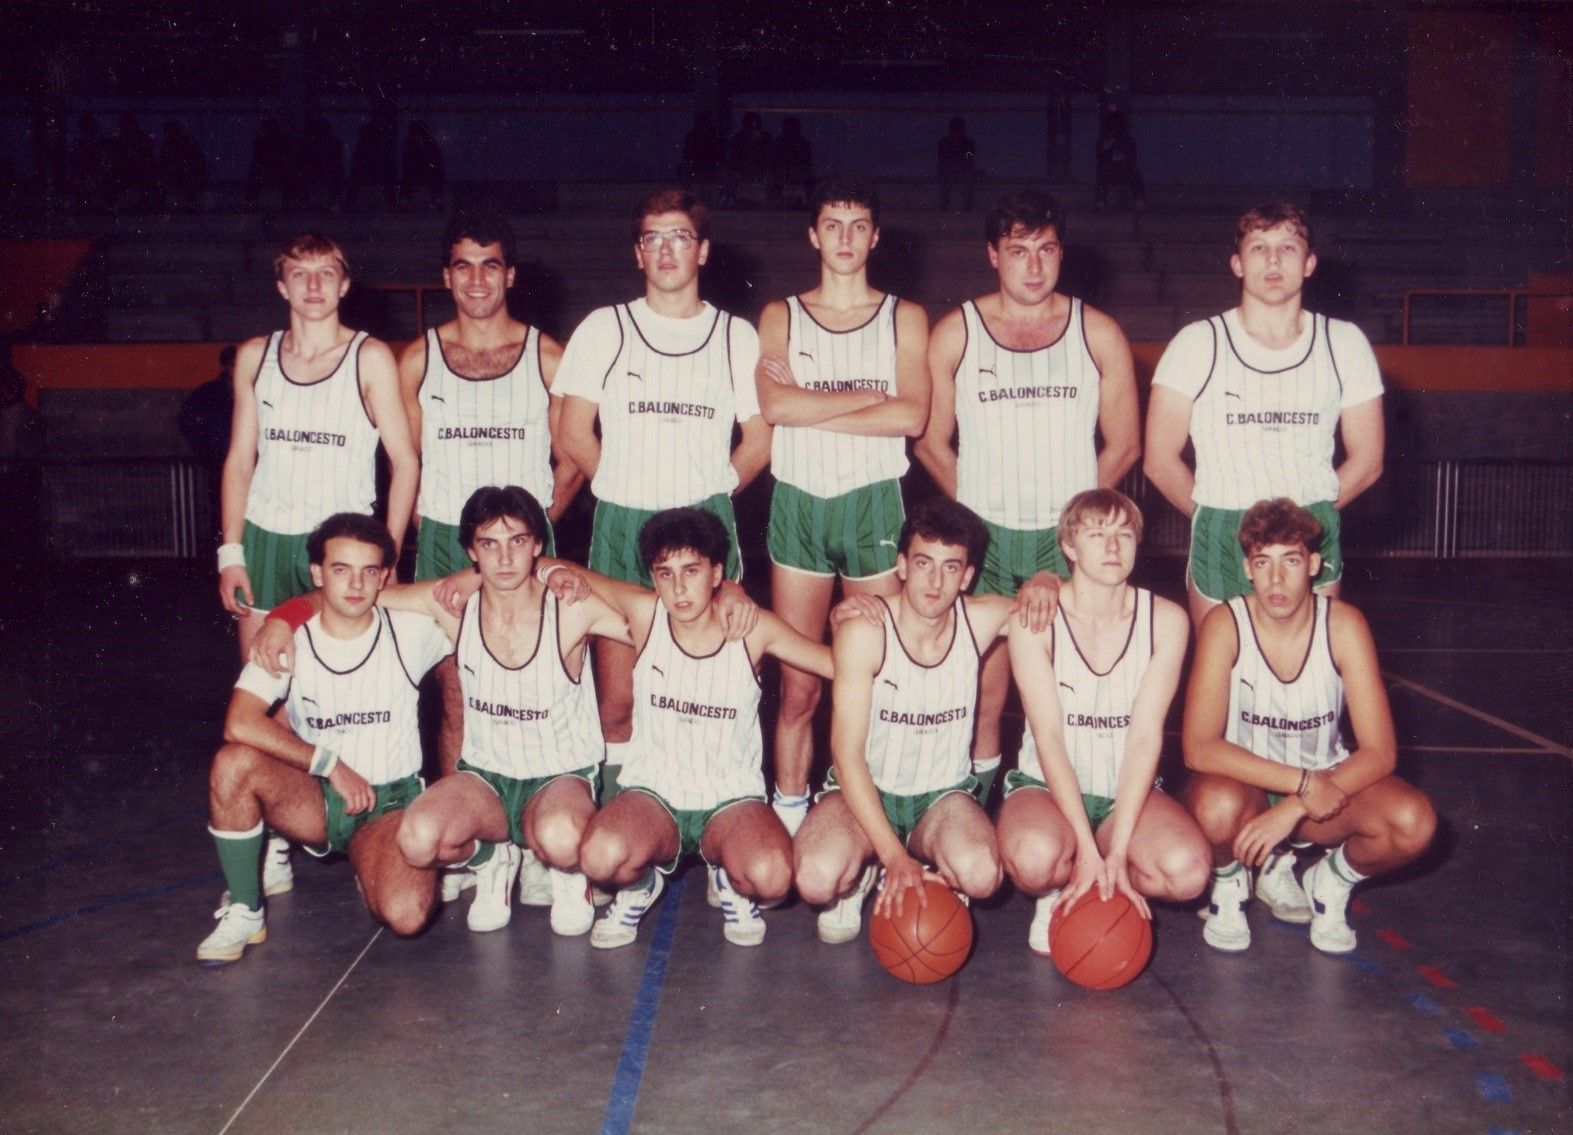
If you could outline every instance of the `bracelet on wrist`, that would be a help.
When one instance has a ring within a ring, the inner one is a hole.
[[[538,569],[536,575],[537,581],[545,585],[553,572],[564,569],[564,565],[560,563],[549,564]]]
[[[1303,769],[1299,786],[1296,792],[1296,796],[1303,799],[1307,795],[1312,783],[1312,771],[1308,769]]]

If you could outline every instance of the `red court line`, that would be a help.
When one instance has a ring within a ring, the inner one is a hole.
[[[1425,980],[1438,989],[1449,989],[1457,987],[1457,983],[1438,967],[1431,965],[1417,966],[1417,971]]]
[[[1565,1079],[1563,1071],[1543,1055],[1536,1053],[1525,1053],[1519,1055],[1519,1060],[1532,1072],[1538,1077],[1544,1080],[1560,1082]]]
[[[1507,1031],[1507,1027],[1504,1022],[1484,1007],[1476,1006],[1466,1007],[1464,1011],[1482,1030],[1493,1033],[1503,1033]]]
[[[1397,950],[1408,950],[1412,948],[1411,943],[1396,931],[1389,929],[1379,929],[1375,932],[1381,940],[1390,947]]]

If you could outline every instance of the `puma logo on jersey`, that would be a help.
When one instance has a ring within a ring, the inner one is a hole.
[[[1059,687],[1073,694],[1076,692],[1074,686],[1064,682],[1058,682]]]
[[[659,667],[652,664],[651,668],[653,672],[659,675],[664,679],[665,675],[663,670]]]
[[[433,394],[430,396],[430,400],[436,402],[442,402],[446,405],[446,400],[441,395]]]
[[[798,357],[805,358],[811,362],[814,361],[815,356],[810,352],[800,350],[797,353]]]
[[[630,371],[626,371],[626,376],[636,380],[642,382],[642,374],[639,372]]]
[[[888,539],[882,539],[877,543],[881,546],[886,546],[895,547],[897,546],[896,542]]]
[[[272,409],[274,408],[272,403],[266,400],[260,400],[260,404],[269,408]]]
[[[888,685],[894,690],[899,691],[899,685],[889,678],[885,678],[881,680],[884,684]]]
[[[311,704],[320,707],[320,703],[315,699],[308,696],[302,695],[301,700],[302,702]]]
[[[1239,400],[1243,400],[1242,395],[1231,391],[1225,391],[1225,398],[1233,398]]]
[[[474,676],[478,676],[478,675],[474,668],[467,664],[463,664],[462,669]]]
[[[997,372],[992,368],[979,367],[978,370],[978,375],[988,375],[993,377],[997,377]]]
[[[1250,689],[1254,692],[1254,683],[1243,677],[1240,680],[1241,684]]]

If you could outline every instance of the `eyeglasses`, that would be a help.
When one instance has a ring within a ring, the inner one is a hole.
[[[694,233],[686,229],[671,229],[663,231],[646,231],[640,234],[637,242],[639,247],[648,252],[655,252],[664,244],[679,252],[688,250],[698,239]]]

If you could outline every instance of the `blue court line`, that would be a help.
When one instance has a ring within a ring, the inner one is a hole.
[[[0,944],[52,927],[61,923],[139,901],[172,893],[213,885],[223,879],[223,872],[212,872],[192,879],[115,897],[74,910],[60,913],[47,918],[0,934]]]
[[[674,937],[685,879],[679,879],[669,886],[654,929],[642,976],[600,1131],[601,1135],[627,1135],[630,1129],[656,1017]]]
[[[1451,1027],[1444,1030],[1443,1035],[1454,1048],[1466,1052],[1477,1052],[1480,1048],[1479,1042],[1468,1030],[1457,1027]]]
[[[1405,1000],[1418,1011],[1428,1016],[1443,1016],[1447,1014],[1447,1010],[1430,998],[1420,993],[1405,994]]]
[[[1503,1076],[1496,1073],[1481,1073],[1476,1076],[1477,1089],[1481,1098],[1489,1102],[1511,1102],[1513,1098],[1511,1090]]]
[[[129,832],[75,851],[63,853],[23,871],[0,878],[0,889],[46,873],[70,862],[98,855],[108,849],[143,837],[175,825],[189,822],[193,816],[204,814],[205,810],[193,810],[169,817],[147,827]]]

